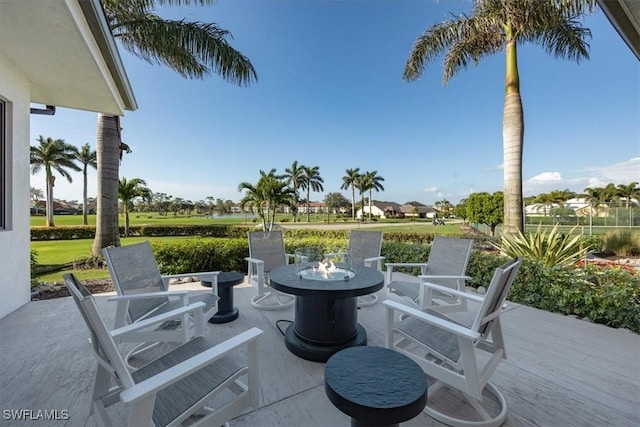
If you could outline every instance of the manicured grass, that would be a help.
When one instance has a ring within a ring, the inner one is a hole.
[[[160,224],[181,225],[220,224],[245,224],[245,218],[226,217],[222,218],[209,218],[201,216],[175,216],[171,213],[166,216],[160,216],[156,213],[145,213],[135,212],[129,214],[130,225],[156,225]],[[54,215],[54,222],[56,226],[77,226],[82,225],[82,214],[78,215]],[[46,220],[45,216],[30,216],[30,225],[33,227],[40,227],[45,226]],[[96,215],[88,215],[87,219],[88,225],[96,226]],[[119,215],[119,224],[124,225],[124,215]],[[246,223],[252,224],[252,218],[247,216]]]

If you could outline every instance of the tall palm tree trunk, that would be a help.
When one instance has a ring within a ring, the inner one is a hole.
[[[356,218],[355,199],[355,188],[352,184],[352,219],[354,222]]]
[[[102,248],[109,246],[120,246],[120,240],[118,222],[118,180],[120,145],[119,128],[119,117],[99,114],[97,124],[96,145],[97,159],[97,191],[98,195],[97,204],[96,233],[92,248],[92,254],[96,257],[100,256]]]
[[[54,220],[54,214],[53,189],[55,181],[55,177],[50,170],[46,175],[46,190],[47,194],[46,213],[46,227],[55,227]]]
[[[516,41],[512,38],[506,45],[506,91],[503,114],[503,145],[504,167],[504,233],[510,235],[517,234],[518,231],[524,231],[524,225],[522,199],[522,163],[524,132],[524,121],[523,110],[519,87],[519,77],[517,63],[517,54]]]
[[[87,167],[85,164],[83,172],[83,225],[88,225],[87,212],[88,214],[87,201]]]

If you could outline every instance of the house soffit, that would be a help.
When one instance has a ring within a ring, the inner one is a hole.
[[[114,45],[111,34],[97,27],[106,23],[99,0],[76,0],[54,1],[28,0],[0,0],[0,54],[3,61],[7,61],[23,74],[30,83],[30,98],[31,102],[119,115],[124,111],[137,108],[132,91],[116,50],[112,56],[105,49],[106,44]]]

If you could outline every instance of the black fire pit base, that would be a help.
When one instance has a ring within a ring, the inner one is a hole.
[[[326,344],[319,345],[310,343],[305,341],[298,336],[295,331],[295,324],[290,324],[285,333],[285,344],[289,351],[301,358],[312,361],[325,363],[332,355],[345,348],[357,346],[366,346],[367,342],[367,334],[364,328],[359,324],[357,324],[355,336],[351,339],[338,345]]]

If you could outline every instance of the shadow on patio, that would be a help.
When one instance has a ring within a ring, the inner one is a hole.
[[[618,330],[576,319],[510,303],[502,317],[508,359],[502,362],[493,376],[493,382],[505,395],[508,412],[506,426],[640,426],[640,336],[625,330]],[[96,362],[88,341],[88,332],[71,297],[29,303],[0,321],[0,334],[2,374],[0,379],[1,425],[31,425],[33,421],[8,420],[9,410],[68,410],[68,420],[53,421],[53,425],[86,426],[98,425],[97,419],[88,415]],[[231,426],[328,426],[349,425],[350,419],[331,404],[324,392],[324,364],[303,360],[290,353],[276,324],[278,320],[293,320],[294,308],[281,311],[263,311],[252,308],[249,301],[256,291],[245,284],[235,289],[235,305],[240,309],[240,317],[231,323],[208,326],[208,332],[222,340],[254,326],[265,331],[261,343],[261,407],[232,421]],[[384,313],[382,303],[359,309],[359,320],[368,332],[369,345],[383,346]],[[114,305],[102,294],[95,297],[108,323],[113,320]],[[120,404],[108,409],[117,425],[125,425],[126,409]],[[402,425],[442,426],[423,414]],[[379,298],[384,299],[384,291],[380,291]]]

